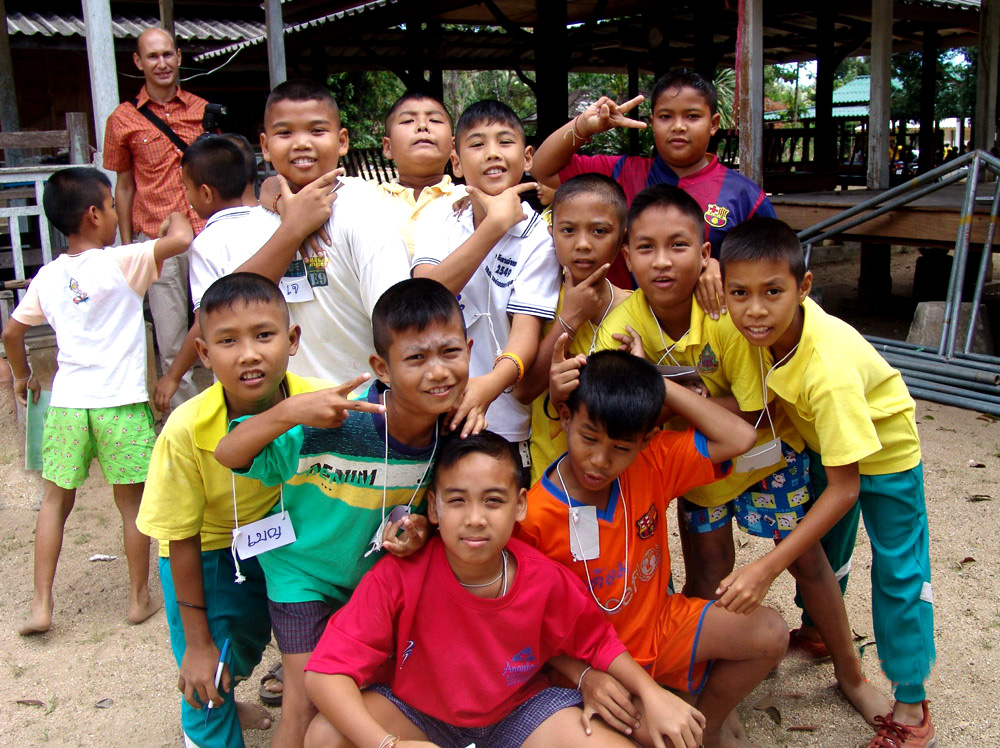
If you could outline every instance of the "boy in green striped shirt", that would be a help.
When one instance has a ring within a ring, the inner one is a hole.
[[[303,669],[331,614],[347,601],[364,573],[375,563],[383,549],[403,557],[420,548],[426,540],[426,519],[408,513],[424,509],[424,494],[436,448],[439,416],[453,410],[468,381],[470,343],[456,297],[435,281],[413,278],[392,286],[377,302],[372,316],[375,350],[369,361],[378,378],[356,401],[347,399],[348,393],[366,380],[367,374],[337,387],[287,398],[266,412],[235,422],[229,434],[218,443],[216,459],[239,475],[256,478],[269,485],[283,484],[283,499],[271,513],[287,512],[296,540],[259,555],[267,585],[269,609],[284,668],[283,712],[274,745],[300,745],[315,711],[304,690]],[[477,413],[464,427],[469,430],[483,428]]]

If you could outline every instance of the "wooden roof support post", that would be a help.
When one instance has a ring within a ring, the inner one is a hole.
[[[537,127],[536,136],[540,141],[567,122],[568,116],[568,79],[567,0],[536,0],[537,25],[534,30]]]
[[[918,139],[919,154],[918,159],[918,172],[923,173],[933,168],[934,164],[935,138],[935,109],[937,74],[940,47],[937,28],[927,23],[923,30],[921,57],[921,84],[919,110],[920,114],[920,129]]]
[[[287,80],[287,74],[285,50],[283,35],[283,25],[281,5],[281,0],[265,0],[264,4],[268,59],[268,64],[270,83],[272,89]]]
[[[816,131],[814,172],[835,171],[837,154],[836,135],[833,118],[833,85],[835,69],[837,65],[835,58],[834,35],[835,28],[833,7],[828,3],[824,3],[816,10],[816,32],[817,70],[815,88],[815,123]]]
[[[639,95],[639,75],[638,62],[634,56],[631,56],[628,63],[627,70],[627,98],[632,99]],[[631,128],[627,129],[628,137],[628,154],[634,156],[639,156],[639,130]],[[648,102],[651,107],[653,102]]]
[[[159,8],[160,22],[162,27],[171,37],[175,37],[174,10],[174,0],[159,0]]]
[[[103,162],[103,147],[105,126],[107,119],[120,102],[119,95],[110,8],[110,0],[83,0],[83,7],[94,118],[94,128],[95,142],[98,152],[95,158],[95,163],[99,164]]]
[[[889,140],[891,109],[891,61],[893,0],[872,0],[871,56],[870,60],[871,80],[868,132],[867,189],[887,189],[890,185],[890,167]]]
[[[742,19],[738,43],[740,47],[739,78],[739,161],[741,173],[758,184],[763,184],[763,0],[740,0],[739,11]]]
[[[17,102],[7,24],[4,22],[0,24],[0,130],[7,132],[19,131],[19,120]],[[8,165],[13,165],[19,158],[16,149],[11,149],[4,154]],[[5,0],[0,0],[0,18],[6,19]]]
[[[972,136],[972,147],[976,149],[989,150],[993,147],[996,135],[995,124],[997,109],[998,69],[998,46],[1000,46],[1000,0],[982,0],[980,4],[980,37],[978,51],[976,105]]]

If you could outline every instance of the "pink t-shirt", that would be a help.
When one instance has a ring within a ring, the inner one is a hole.
[[[541,668],[555,655],[570,655],[603,670],[626,649],[574,574],[522,542],[511,538],[507,546],[518,562],[517,575],[509,592],[499,600],[475,597],[458,583],[452,572],[440,537],[433,537],[424,550],[407,559],[383,558],[363,579],[349,602],[333,616],[305,670],[350,676],[361,686],[373,681],[373,676],[389,673],[388,682],[394,694],[409,705],[448,724],[465,727],[486,726],[500,721],[526,700],[550,685]]]

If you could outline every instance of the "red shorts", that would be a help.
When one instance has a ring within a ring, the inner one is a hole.
[[[714,601],[686,597],[680,594],[672,594],[667,597],[665,606],[654,630],[646,656],[635,656],[636,661],[660,684],[676,690],[697,694],[702,690],[707,679],[711,661],[696,661],[699,638],[707,611]]]

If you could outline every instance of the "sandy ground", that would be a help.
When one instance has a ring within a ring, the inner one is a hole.
[[[163,611],[137,627],[125,623],[126,574],[119,519],[108,487],[94,475],[81,490],[69,521],[55,588],[55,625],[49,633],[26,639],[15,634],[31,596],[32,538],[41,478],[23,470],[23,430],[15,420],[9,384],[0,383],[0,417],[7,426],[0,430],[0,572],[5,592],[0,601],[0,739],[2,746],[176,746],[181,744],[176,672]],[[924,451],[936,614],[938,661],[928,686],[941,746],[996,745],[1000,729],[1000,582],[996,513],[1000,505],[1000,423],[951,407],[919,402],[917,415]],[[775,678],[764,681],[739,710],[750,737],[762,746],[865,746],[872,732],[833,687],[832,666],[794,653],[787,657]],[[853,627],[860,636],[870,636],[869,549],[862,529],[846,602]],[[790,578],[783,574],[766,601],[797,626]],[[873,647],[863,648],[863,671],[877,686],[889,692]],[[770,544],[751,538],[737,553],[742,564],[766,552]],[[256,698],[256,680],[278,653],[271,648],[253,680],[237,689],[243,698]],[[267,746],[270,733],[248,733],[248,746]],[[88,562],[95,553],[120,557],[110,562]],[[670,547],[675,560],[681,558],[674,529]],[[850,278],[850,263],[837,278]],[[154,562],[152,586],[159,592]],[[684,564],[675,563],[675,572],[680,578]]]

